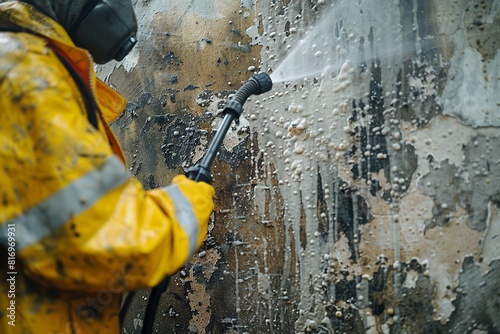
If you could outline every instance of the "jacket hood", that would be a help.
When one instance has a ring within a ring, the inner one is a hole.
[[[65,28],[67,32],[70,32],[73,26],[81,16],[95,0],[23,0],[21,1],[32,5],[53,19]]]

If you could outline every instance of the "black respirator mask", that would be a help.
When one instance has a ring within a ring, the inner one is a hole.
[[[75,45],[87,49],[93,57],[95,62],[99,64],[103,64],[108,62],[113,59],[120,61],[129,53],[136,43],[137,23],[135,14],[130,0],[98,0],[91,2],[68,31]]]

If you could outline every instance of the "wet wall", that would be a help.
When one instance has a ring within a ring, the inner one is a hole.
[[[276,81],[271,92],[249,99],[243,114],[230,130],[212,170],[216,192],[215,207],[206,242],[189,263],[174,276],[160,303],[155,328],[159,333],[500,333],[500,0],[305,1],[249,0],[168,1],[152,0],[135,2],[140,25],[139,45],[124,62],[98,68],[99,76],[130,99],[126,110],[112,126],[123,143],[131,172],[149,188],[167,185],[172,177],[200,160],[222,119],[221,110],[227,97],[256,71],[268,71]],[[148,291],[141,291],[135,298],[123,332],[140,333]]]

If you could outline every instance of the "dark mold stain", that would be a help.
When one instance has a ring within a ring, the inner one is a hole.
[[[149,174],[149,176],[148,176],[145,189],[147,190],[152,189],[158,188],[158,184],[156,182],[155,178],[153,174]]]
[[[317,207],[318,231],[323,237],[326,242],[329,232],[328,205],[325,199],[325,192],[323,188],[323,182],[321,174],[318,166],[317,193]]]
[[[362,178],[369,184],[370,192],[374,197],[381,190],[380,181],[371,177],[382,169],[388,183],[393,184],[390,169],[391,165],[398,167],[397,175],[398,179],[404,179],[404,183],[400,183],[393,187],[398,195],[404,194],[409,187],[412,176],[416,169],[418,160],[413,145],[399,142],[400,150],[388,149],[388,142],[392,140],[384,131],[389,133],[400,131],[398,126],[391,124],[390,120],[397,117],[398,108],[393,105],[386,107],[383,96],[382,79],[380,62],[377,58],[371,65],[370,93],[367,106],[363,100],[352,101],[352,113],[349,119],[351,127],[350,135],[354,138],[354,144],[346,154],[351,157],[357,157],[357,162],[353,164],[351,169],[354,179]],[[385,201],[392,202],[392,191],[386,191],[380,195]],[[373,44],[373,30],[368,38]],[[387,108],[391,106],[392,113],[387,113]],[[369,117],[365,111],[369,110]],[[389,120],[385,121],[387,116]]]
[[[166,88],[165,91],[166,95],[168,98],[172,103],[176,103],[177,100],[176,95],[179,91],[176,89],[170,88]],[[166,105],[166,101],[163,100],[162,102],[162,106]]]
[[[185,87],[184,87],[183,91],[194,90],[198,89],[199,87],[200,86],[196,86],[194,85],[190,84],[188,85]]]
[[[351,259],[356,262],[357,254],[357,240],[361,238],[359,229],[355,230],[353,222],[356,218],[358,226],[369,223],[372,218],[367,202],[362,196],[358,195],[356,189],[350,187],[348,183],[337,178],[338,186],[338,191],[337,198],[332,209],[336,214],[334,218],[338,227],[336,233],[335,240],[339,240],[341,232],[347,237],[350,250],[351,250]]]
[[[396,151],[392,151],[391,165],[397,166],[398,168],[396,175],[399,179],[403,178],[405,180],[404,183],[398,183],[399,188],[398,190],[399,194],[405,193],[409,186],[414,173],[418,165],[418,158],[415,152],[415,148],[413,145],[405,143],[400,143],[401,149]],[[386,174],[387,180],[391,180],[390,174]],[[389,171],[386,168],[386,173]]]
[[[357,333],[361,334],[366,333],[364,326],[363,320],[359,314],[359,312],[354,305],[350,306],[346,308],[333,305],[329,305],[325,307],[326,311],[326,315],[330,320],[332,327],[335,331],[335,333]],[[310,333],[325,334],[330,334],[332,331],[327,329],[320,326],[317,331],[313,331]],[[340,311],[342,315],[340,317],[336,315],[337,311]]]
[[[149,92],[145,91],[136,101],[129,101],[124,111],[124,112],[112,123],[122,129],[131,124],[134,119],[144,120],[145,123],[141,133],[142,134],[147,131],[152,124],[161,124],[169,121],[171,116],[169,115],[161,115],[165,113],[166,100],[169,98],[165,95],[163,95],[158,98],[154,96]],[[155,118],[160,117],[155,119],[153,123],[149,123],[151,119]],[[175,94],[175,89],[169,92]]]
[[[182,63],[178,55],[177,57],[171,49],[169,52],[169,53],[163,56],[163,62],[170,66],[174,66],[177,67],[181,65]]]
[[[140,135],[144,135],[153,125],[157,125],[160,126],[160,129],[171,122],[174,118],[175,120],[175,115],[168,114],[164,115],[161,115],[151,116],[147,118],[143,126],[140,131]]]
[[[300,191],[298,197],[299,195],[300,201],[300,221],[299,230],[300,244],[302,249],[306,251],[308,240],[307,241],[306,226],[306,215],[302,198],[302,191]]]
[[[171,169],[183,166],[187,167],[191,165],[191,161],[194,156],[195,151],[195,147],[201,144],[200,138],[207,133],[199,127],[199,122],[203,120],[198,117],[186,115],[183,115],[178,117],[163,128],[163,135],[161,149],[162,154],[164,158],[164,163]]]
[[[231,152],[229,151],[222,145],[219,151],[217,158],[219,160],[228,163],[231,168],[235,169],[239,167],[244,161],[248,159],[249,155],[248,142],[249,144],[249,137],[246,137],[245,139],[235,146],[233,147]]]
[[[446,67],[441,63],[444,57],[436,39],[429,36],[435,36],[434,29],[433,15],[428,15],[434,11],[431,0],[417,0],[415,14],[412,6],[408,6],[402,0],[399,7],[401,11],[401,24],[404,37],[402,48],[405,52],[401,72],[398,76],[402,85],[398,85],[398,97],[403,95],[407,99],[401,99],[395,106],[394,114],[399,119],[415,122],[418,127],[425,127],[433,117],[441,113],[441,108],[434,98],[443,91],[446,81]],[[412,77],[420,79],[424,86],[431,87],[436,92],[431,94],[425,87],[420,88],[411,86],[409,79]],[[416,45],[422,45],[418,51]]]

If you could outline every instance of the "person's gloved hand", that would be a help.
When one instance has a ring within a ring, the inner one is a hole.
[[[191,180],[184,175],[176,175],[172,181],[172,185],[176,185],[180,189],[183,194],[191,203],[194,213],[198,220],[200,231],[198,239],[197,247],[200,247],[206,235],[207,227],[209,218],[214,208],[213,195],[214,197],[215,192],[214,188],[209,184],[205,182],[198,182]]]

